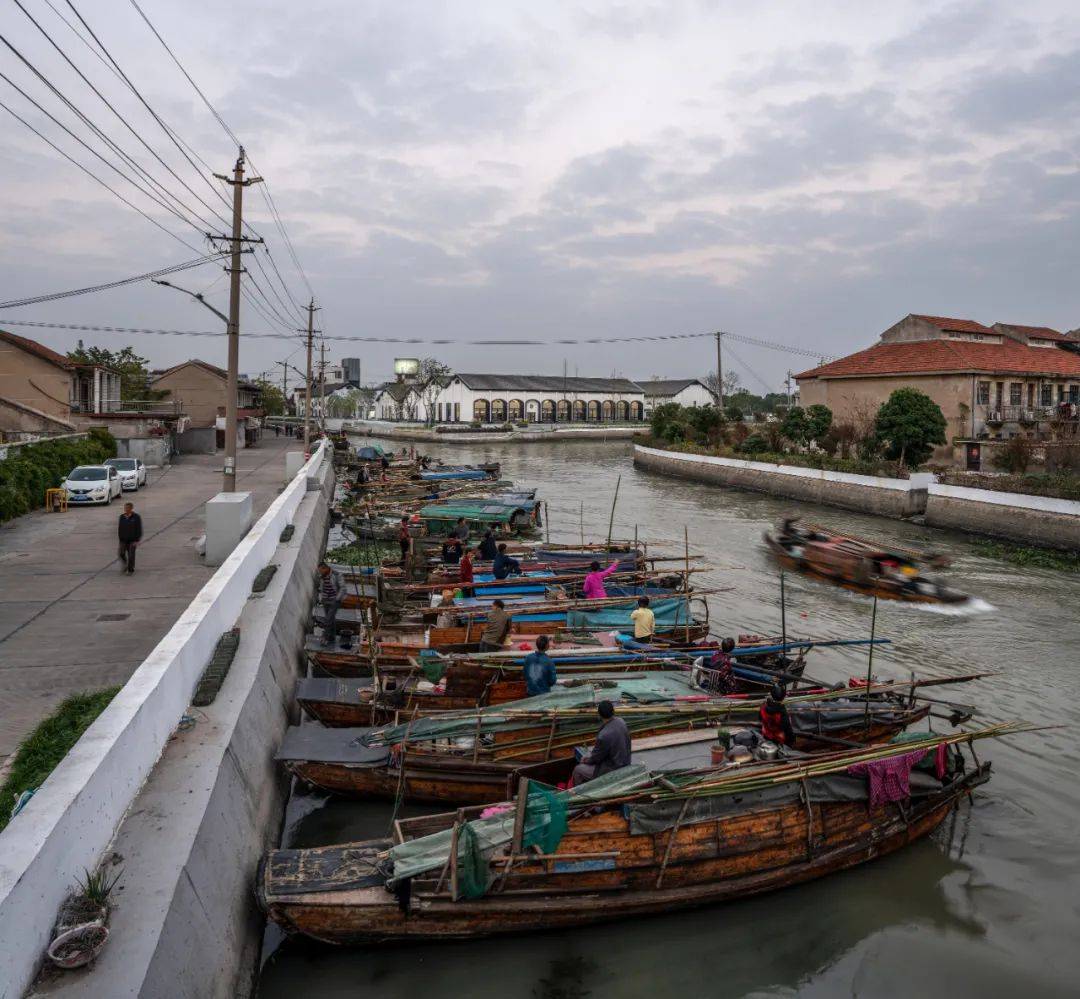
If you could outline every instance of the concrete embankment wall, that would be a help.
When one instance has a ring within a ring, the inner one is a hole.
[[[299,662],[303,624],[312,590],[311,571],[326,534],[328,465],[323,447],[285,488],[110,704],[0,837],[0,998],[20,997],[35,973],[62,900],[86,868],[92,870],[113,846],[124,869],[109,944],[93,969],[64,981],[69,994],[202,996],[243,994],[258,933],[250,896],[251,868],[281,800],[270,759],[281,732]],[[241,621],[241,648],[216,702],[208,708],[193,710],[197,725],[186,733],[176,729],[221,634]],[[264,597],[250,600],[254,576],[271,561],[281,566]],[[289,522],[297,527],[292,543],[280,545],[280,533]],[[325,484],[309,493],[312,478]]]
[[[635,445],[633,462],[639,467],[697,481],[767,493],[805,501],[836,506],[897,518],[906,518],[922,513],[926,502],[928,475],[907,480],[884,478],[726,458],[679,453]]]
[[[929,525],[1004,538],[1019,542],[1067,550],[1080,550],[1080,502],[1054,498],[947,485],[930,484],[924,521]]]
[[[535,443],[540,442],[590,440],[625,441],[645,432],[646,426],[561,426],[557,429],[545,430],[520,428],[505,432],[465,432],[439,433],[430,428],[378,421],[340,421],[342,429],[355,433],[403,441],[448,444]],[[332,421],[327,420],[328,429]]]

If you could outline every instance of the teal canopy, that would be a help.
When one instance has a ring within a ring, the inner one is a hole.
[[[603,630],[624,631],[632,629],[633,625],[630,615],[636,607],[636,601],[630,601],[626,603],[595,610],[570,610],[567,615],[567,627],[571,630]],[[654,612],[657,631],[667,631],[693,623],[689,610],[689,601],[684,597],[675,597],[651,601],[650,608]]]

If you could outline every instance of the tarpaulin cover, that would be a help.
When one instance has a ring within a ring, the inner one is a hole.
[[[488,477],[486,473],[477,469],[460,469],[462,470],[428,471],[420,472],[420,478],[425,481],[473,480],[482,480]]]
[[[357,457],[362,460],[377,460],[384,456],[385,453],[381,447],[377,445],[369,445],[356,448]]]
[[[447,503],[446,505],[426,506],[421,509],[419,515],[422,520],[439,521],[455,521],[460,517],[468,521],[478,521],[489,523],[507,524],[511,522],[514,512],[520,508],[500,504],[474,505]]]
[[[572,610],[567,613],[567,625],[572,629],[584,629],[591,628],[607,630],[618,630],[633,627],[630,615],[636,608],[636,603],[627,603],[586,611]],[[690,623],[688,602],[684,597],[657,600],[651,603],[650,608],[654,613],[657,630],[666,631]]]
[[[430,871],[437,871],[442,869],[450,853],[453,829],[447,829],[430,835],[394,846],[390,851],[393,868],[390,884]],[[552,803],[569,810],[617,797],[651,782],[645,767],[631,765],[567,791],[547,791]],[[489,857],[494,850],[512,842],[516,810],[512,808],[499,814],[467,823],[478,849]],[[526,842],[531,839],[541,844],[548,835],[547,825],[558,820],[555,808],[527,808],[524,826]]]

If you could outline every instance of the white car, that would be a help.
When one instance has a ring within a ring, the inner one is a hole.
[[[78,466],[70,472],[61,485],[66,491],[69,503],[91,504],[95,503],[110,504],[113,498],[121,495],[122,488],[120,474],[116,468],[106,465],[86,465]]]
[[[146,468],[142,461],[134,458],[111,458],[106,461],[105,465],[116,469],[120,476],[122,490],[137,490],[148,482]]]

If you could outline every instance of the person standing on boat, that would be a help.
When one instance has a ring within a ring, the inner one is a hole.
[[[618,560],[614,561],[607,569],[601,570],[599,562],[594,560],[590,566],[590,571],[585,577],[583,584],[583,594],[586,599],[598,599],[607,597],[604,581],[607,577],[614,573],[618,566]]]
[[[462,549],[462,542],[455,535],[449,535],[443,544],[441,556],[443,563],[450,565],[457,565],[461,557]]]
[[[398,532],[398,536],[401,553],[401,559],[403,567],[406,564],[411,546],[411,535],[409,529],[409,520],[408,516],[402,516],[400,522]]]
[[[712,687],[718,694],[731,694],[737,691],[737,680],[733,672],[734,661],[732,655],[735,645],[735,638],[725,637],[722,641],[719,651],[710,659],[708,668],[712,671]]]
[[[319,584],[319,598],[323,606],[324,616],[322,635],[322,645],[327,646],[334,644],[336,636],[336,616],[340,607],[344,591],[344,585],[342,575],[334,570],[324,561],[319,564],[318,571],[320,577]]]
[[[634,639],[640,641],[649,641],[655,636],[655,614],[650,608],[650,599],[644,595],[638,598],[637,608],[629,615],[634,624]]]
[[[557,676],[554,662],[547,654],[550,642],[547,635],[540,635],[537,640],[535,651],[525,657],[523,669],[527,690],[527,695],[531,697],[549,693],[551,689],[557,682]]]
[[[771,690],[759,712],[762,737],[779,745],[794,746],[795,740],[795,732],[783,701],[786,695],[784,688],[777,683]]]
[[[498,548],[492,532],[489,528],[485,532],[479,546],[479,550],[480,558],[485,561],[493,561],[498,555]]]
[[[507,543],[500,543],[493,564],[493,574],[495,579],[502,580],[513,574],[519,575],[521,571],[520,563],[518,561],[507,554]]]
[[[473,548],[466,545],[462,554],[459,566],[459,582],[461,586],[462,595],[466,597],[475,597],[475,590],[473,586],[474,574],[472,559]]]
[[[442,591],[440,602],[435,606],[439,611],[436,621],[436,627],[442,629],[454,627],[456,623],[454,612],[455,605],[454,600],[454,591],[450,589],[446,589]]]
[[[593,748],[574,768],[571,786],[576,786],[631,764],[631,738],[626,724],[622,719],[615,716],[614,707],[611,701],[603,700],[598,705],[598,714],[602,723]]]
[[[506,612],[504,602],[500,599],[495,599],[487,616],[485,626],[481,635],[480,646],[480,652],[492,652],[501,650],[510,631],[511,625],[511,616]]]
[[[463,544],[467,542],[469,537],[469,529],[464,517],[459,517],[452,532],[452,536],[460,540]]]

